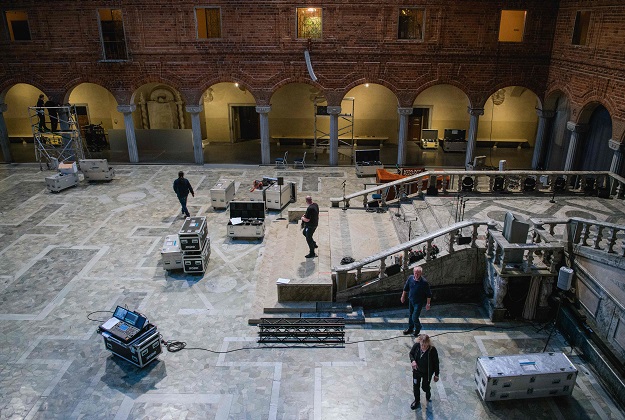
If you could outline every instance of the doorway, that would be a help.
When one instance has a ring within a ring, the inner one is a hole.
[[[231,142],[239,142],[260,139],[260,122],[258,113],[255,105],[230,105],[231,124]]]
[[[430,107],[420,107],[418,108],[413,108],[413,112],[409,117],[409,140],[420,141],[422,137],[421,134],[422,129],[428,129],[430,126]]]

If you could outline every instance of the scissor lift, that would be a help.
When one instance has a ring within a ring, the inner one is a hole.
[[[43,163],[45,162],[47,169],[57,169],[59,163],[70,161],[76,162],[85,158],[83,141],[76,113],[76,108],[73,104],[64,106],[52,107],[29,107],[28,110],[31,127],[33,134],[35,149],[35,156],[40,165],[40,169],[43,170]],[[52,132],[50,118],[59,120],[55,130]],[[42,114],[46,123],[42,128],[40,125],[40,117]],[[48,114],[50,109],[56,111],[56,116]]]
[[[339,147],[342,145],[351,148],[350,155],[353,156],[354,144],[354,97],[345,97],[342,101],[341,108],[342,112],[339,115],[338,133],[339,141]],[[330,133],[321,129],[318,118],[330,116],[327,112],[327,103],[325,97],[318,97],[314,99],[314,137],[313,150],[315,161],[317,157],[317,149],[329,148],[330,137]]]

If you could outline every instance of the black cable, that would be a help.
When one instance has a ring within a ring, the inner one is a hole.
[[[97,313],[113,313],[113,311],[94,311],[87,314],[87,319],[94,322],[105,322],[108,320],[102,320],[94,319],[90,318],[90,315]]]

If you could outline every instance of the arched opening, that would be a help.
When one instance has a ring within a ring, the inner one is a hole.
[[[613,153],[609,146],[609,141],[612,135],[612,120],[609,111],[602,105],[593,104],[590,108],[594,107],[588,120],[588,129],[581,146],[581,150],[574,168],[584,171],[605,171],[610,169]]]
[[[23,163],[28,162],[36,162],[33,134],[29,117],[28,107],[32,107],[36,105],[39,95],[44,93],[30,84],[18,83],[9,88],[4,97],[4,102],[7,106],[7,110],[3,114],[9,140],[9,149],[13,162]],[[0,148],[0,153],[2,153],[2,161],[6,160]]]
[[[571,133],[567,128],[567,123],[570,119],[571,112],[569,100],[564,94],[559,93],[554,97],[550,98],[550,101],[554,102],[553,108],[554,112],[550,130],[548,132],[548,143],[543,165],[546,170],[562,170],[565,164]]]

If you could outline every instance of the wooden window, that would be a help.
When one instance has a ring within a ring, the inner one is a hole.
[[[527,11],[523,10],[501,10],[501,16],[499,34],[499,42],[522,42],[524,38],[524,33]]]
[[[31,40],[31,36],[29,27],[28,16],[26,11],[6,11],[5,16],[11,41]]]
[[[424,19],[425,13],[424,9],[412,8],[403,8],[399,10],[398,33],[398,39],[403,39],[422,40],[423,38]]]
[[[572,41],[572,45],[587,45],[588,33],[590,23],[591,13],[590,11],[577,11],[576,16],[573,34]]]
[[[322,34],[322,8],[307,7],[309,8],[297,8],[297,38],[321,38]]]
[[[211,8],[196,8],[197,34],[198,39],[221,38],[221,17],[220,8],[213,7]]]
[[[122,12],[120,9],[99,9],[98,12],[101,39],[103,51],[103,59],[109,61],[128,60],[127,50],[124,31]]]

